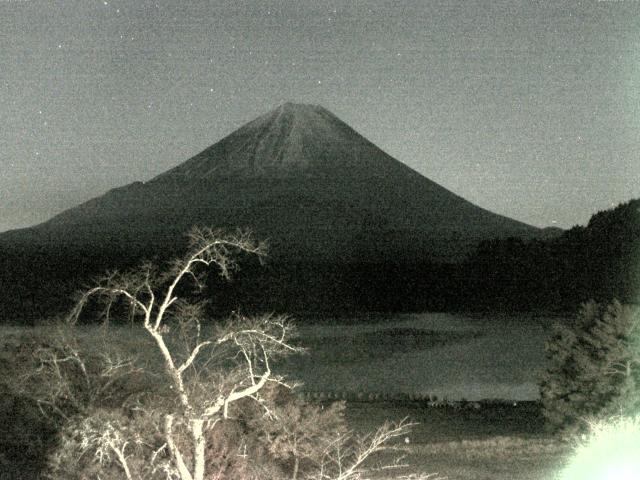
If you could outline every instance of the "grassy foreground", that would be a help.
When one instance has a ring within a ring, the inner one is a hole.
[[[464,480],[553,480],[562,469],[572,452],[570,445],[544,433],[538,404],[530,402],[513,405],[484,405],[479,409],[457,409],[452,407],[426,408],[417,403],[354,403],[348,404],[347,416],[352,428],[362,431],[370,430],[386,420],[395,420],[406,417],[416,423],[409,436],[399,442],[386,460],[390,460],[395,456],[402,456],[401,465],[407,465],[394,470],[378,472],[377,479],[411,478],[419,472],[434,473],[433,479]]]
[[[413,403],[368,403],[350,402],[347,409],[348,422],[351,428],[362,433],[371,431],[387,420],[397,420],[407,417],[416,424],[406,438],[399,439],[393,450],[376,459],[385,464],[390,464],[400,456],[400,467],[376,472],[374,480],[410,479],[419,473],[433,473],[432,479],[463,480],[553,480],[571,454],[570,446],[542,433],[535,404],[512,407],[500,406],[487,406],[479,410],[455,410],[449,407],[429,408]],[[19,445],[21,439],[5,437],[0,444],[0,457],[4,456],[0,479],[5,480],[29,479],[36,480],[42,459],[34,458],[27,445]],[[3,422],[12,421],[21,423],[23,428],[38,428],[38,418],[12,418],[5,416]],[[44,428],[39,433],[44,436],[53,434]],[[3,430],[10,426],[5,424]]]

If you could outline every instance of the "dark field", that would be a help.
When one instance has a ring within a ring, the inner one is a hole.
[[[388,454],[404,455],[402,463],[408,466],[391,471],[379,472],[376,478],[385,479],[408,477],[422,473],[433,473],[435,478],[445,478],[452,480],[553,480],[570,454],[570,446],[544,433],[539,407],[536,402],[524,402],[513,405],[486,404],[474,409],[470,403],[468,408],[436,407],[425,408],[419,403],[359,403],[353,402],[348,405],[348,419],[353,428],[363,431],[370,430],[385,420],[398,420],[408,417],[411,422],[416,422],[406,440],[397,444],[395,452]]]

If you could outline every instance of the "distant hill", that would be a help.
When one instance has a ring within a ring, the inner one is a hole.
[[[435,308],[446,308],[453,291],[442,280],[453,276],[434,266],[462,261],[481,242],[496,238],[516,237],[526,239],[548,237],[551,233],[480,208],[432,181],[388,155],[327,110],[318,106],[287,103],[252,121],[185,162],[145,183],[139,181],[113,190],[66,211],[35,227],[0,233],[0,285],[7,294],[0,302],[0,314],[6,318],[27,313],[32,319],[68,308],[67,296],[75,288],[103,270],[134,265],[143,258],[162,259],[176,255],[184,246],[184,233],[195,224],[233,230],[239,228],[251,230],[257,238],[269,241],[269,270],[240,278],[233,288],[245,291],[244,298],[225,293],[230,308],[249,299],[269,309],[356,308],[397,309],[410,308],[409,299],[438,298]]]

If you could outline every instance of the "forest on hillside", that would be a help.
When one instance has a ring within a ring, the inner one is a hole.
[[[640,199],[635,199],[608,210],[594,214],[586,226],[575,226],[556,238],[544,241],[537,240],[527,241],[516,239],[496,240],[482,243],[463,265],[462,270],[468,274],[469,292],[473,295],[470,303],[482,307],[494,307],[501,306],[527,310],[534,309],[556,309],[574,311],[579,304],[591,299],[605,303],[615,298],[624,303],[637,303],[640,286]]]

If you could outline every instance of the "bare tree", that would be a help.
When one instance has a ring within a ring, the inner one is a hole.
[[[260,256],[264,255],[264,246],[255,242],[247,235],[226,236],[208,229],[194,229],[190,234],[190,250],[184,258],[174,262],[167,273],[158,272],[152,265],[145,265],[140,270],[123,275],[111,274],[104,278],[97,287],[91,288],[82,295],[70,318],[75,323],[89,300],[97,295],[106,301],[106,320],[115,302],[124,299],[129,305],[129,312],[132,319],[140,318],[145,331],[153,340],[162,358],[165,373],[177,401],[176,410],[164,414],[162,420],[163,448],[170,454],[170,475],[177,474],[181,480],[203,480],[205,473],[205,431],[212,429],[221,419],[228,418],[230,404],[249,397],[260,403],[259,391],[270,381],[286,385],[283,379],[273,374],[270,361],[279,355],[299,351],[288,343],[291,326],[285,317],[269,316],[254,318],[237,317],[208,336],[204,336],[202,325],[204,306],[202,302],[195,303],[181,298],[178,293],[181,286],[188,281],[200,288],[208,267],[216,266],[223,277],[227,278],[237,265],[234,260],[239,251]],[[124,450],[127,439],[119,439],[116,435],[102,443],[117,459],[128,478],[132,478]],[[233,348],[238,362],[226,372],[223,379],[214,369],[208,368],[220,353]],[[170,332],[177,322],[184,348],[177,348]],[[177,438],[185,431],[190,438],[191,446],[185,446]]]
[[[349,431],[344,435],[339,435],[326,445],[317,471],[311,476],[309,480],[359,480],[372,469],[366,467],[365,462],[376,453],[389,449],[388,442],[393,439],[406,435],[411,425],[403,420],[397,424],[385,423],[372,434],[361,437],[353,437]],[[398,468],[406,465],[400,465],[397,459],[394,464],[390,465],[379,466],[378,469]]]
[[[48,345],[35,349],[36,367],[24,378],[31,383],[30,392],[44,411],[63,419],[65,424],[60,443],[62,447],[52,455],[49,463],[56,478],[105,478],[188,480],[227,478],[224,465],[211,461],[211,444],[225,435],[224,428],[251,403],[260,411],[262,420],[249,425],[271,422],[279,427],[264,428],[269,443],[278,437],[280,454],[293,460],[292,478],[298,478],[300,461],[308,462],[304,477],[310,479],[356,480],[363,477],[365,459],[382,449],[387,441],[405,433],[408,426],[405,422],[383,427],[370,437],[358,439],[331,419],[336,409],[328,409],[326,415],[316,408],[299,408],[297,425],[286,417],[293,411],[274,404],[268,397],[269,385],[289,389],[293,386],[272,371],[272,362],[279,357],[302,351],[290,342],[295,329],[285,316],[264,315],[250,318],[238,315],[219,325],[206,322],[205,303],[188,294],[202,288],[207,271],[214,266],[225,279],[237,268],[236,258],[241,252],[264,257],[266,249],[246,234],[226,235],[207,229],[194,229],[190,234],[190,246],[187,254],[163,271],[148,263],[127,273],[110,273],[99,280],[98,285],[82,293],[66,324],[73,331],[80,320],[101,305],[102,324],[106,326],[116,313],[125,314],[130,321],[141,326],[148,343],[156,353],[156,362],[145,352],[147,365],[121,352],[106,340],[99,352],[83,352],[80,344],[67,334],[57,345]],[[83,461],[88,470],[79,474],[74,471]],[[322,426],[335,428],[335,432],[320,432]]]

